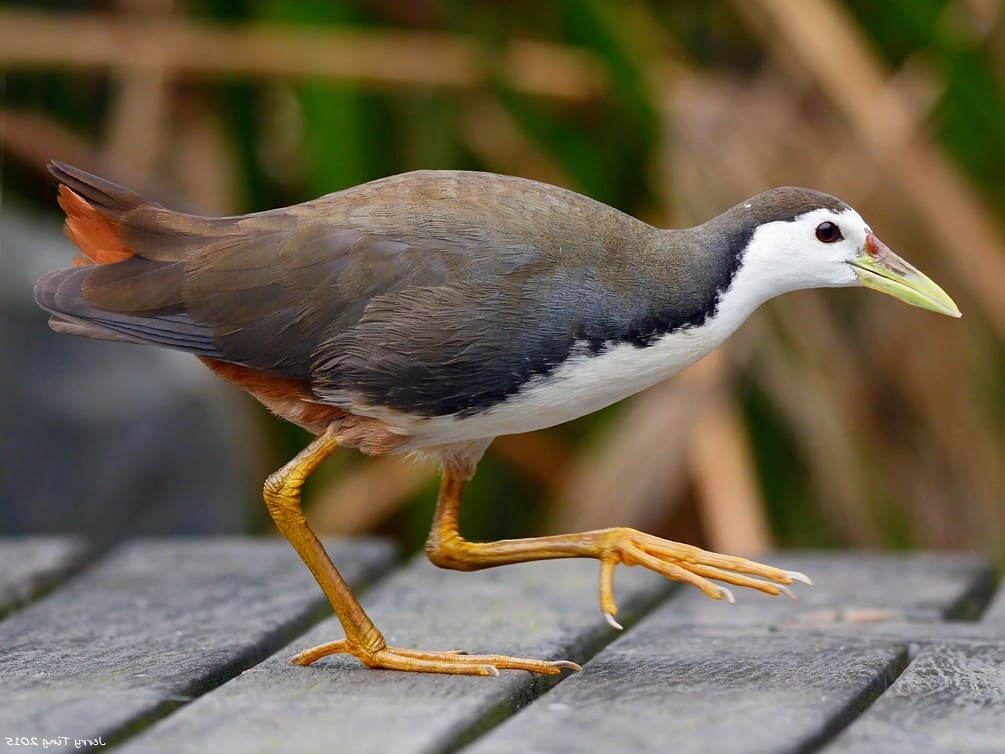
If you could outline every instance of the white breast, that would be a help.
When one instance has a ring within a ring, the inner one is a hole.
[[[560,367],[546,377],[532,380],[506,401],[472,417],[429,420],[420,430],[422,436],[463,433],[463,440],[526,432],[560,424],[596,411],[662,381],[698,360],[720,344],[705,327],[697,330],[685,330],[665,336],[646,348],[623,344],[608,348],[599,355],[591,355],[585,346],[576,350]]]
[[[375,407],[353,407],[356,411],[380,418],[400,433],[414,437],[411,448],[460,442],[526,432],[557,425],[599,410],[672,376],[700,359],[719,345],[742,323],[758,304],[727,292],[722,298],[717,315],[700,327],[683,329],[663,336],[647,347],[641,348],[626,343],[608,347],[598,355],[591,355],[585,345],[576,349],[566,361],[549,375],[531,380],[504,402],[476,415],[420,418]]]

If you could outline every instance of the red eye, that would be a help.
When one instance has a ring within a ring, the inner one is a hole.
[[[843,238],[839,227],[831,221],[825,221],[817,226],[816,231],[816,238],[823,243],[835,243]]]

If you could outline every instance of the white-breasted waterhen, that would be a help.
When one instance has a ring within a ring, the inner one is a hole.
[[[600,560],[600,610],[616,626],[611,575],[618,564],[640,565],[699,588],[710,597],[733,599],[722,583],[791,595],[785,585],[808,579],[801,574],[668,541],[627,528],[485,543],[465,541],[457,527],[462,490],[493,437],[547,427],[585,415],[666,379],[717,347],[764,301],[793,289],[865,285],[931,311],[959,317],[957,306],[936,284],[884,246],[855,210],[828,194],[794,187],[768,190],[693,228],[663,231],[574,192],[528,180],[478,172],[422,171],[385,178],[286,208],[236,217],[208,218],[172,212],[98,176],[53,162],[68,235],[81,251],[74,267],[51,272],[38,281],[34,295],[57,332],[179,349],[196,355],[214,372],[248,391],[276,414],[312,432],[317,438],[265,483],[264,496],[274,521],[313,573],[343,625],[346,638],[302,652],[293,661],[306,665],[330,653],[349,652],[371,667],[491,676],[506,668],[553,674],[575,663],[392,648],[367,616],[305,520],[300,505],[300,486],[315,467],[340,445],[375,454],[415,452],[435,457],[442,466],[441,488],[426,552],[436,565],[465,571],[551,558],[588,557]]]

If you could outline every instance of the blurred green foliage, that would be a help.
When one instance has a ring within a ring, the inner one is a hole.
[[[535,147],[559,168],[571,187],[635,215],[651,213],[659,203],[654,167],[660,147],[660,116],[647,82],[648,45],[698,66],[753,72],[767,55],[730,4],[698,1],[615,4],[604,0],[565,0],[474,3],[452,0],[407,3],[373,0],[290,3],[279,0],[203,0],[186,5],[186,13],[215,20],[358,28],[433,29],[467,34],[478,40],[489,77],[488,91]],[[290,155],[280,174],[261,154],[270,129],[270,85],[240,81],[199,83],[219,108],[238,169],[241,209],[251,211],[293,203],[389,174],[422,167],[501,170],[498,164],[489,164],[460,136],[465,128],[458,98],[480,96],[439,91],[392,92],[320,81],[294,82],[282,85],[298,100],[300,151]],[[978,44],[946,14],[952,11],[950,0],[851,0],[846,4],[880,56],[894,69],[915,58],[936,67],[943,83],[930,128],[1000,214],[1005,216],[1005,97],[1002,90],[1000,45]],[[741,396],[775,533],[784,546],[829,546],[842,544],[816,508],[801,504],[811,492],[804,470],[793,462],[796,440],[753,385],[744,385]],[[571,105],[538,99],[508,89],[494,52],[515,36],[561,42],[590,52],[601,61],[610,83],[610,97],[596,103]],[[110,87],[101,74],[6,73],[6,106],[40,110],[89,139],[100,142]],[[534,486],[511,473],[503,460],[490,455],[470,490],[478,502],[465,508],[465,524],[474,538],[516,535],[534,522]],[[428,525],[434,492],[430,485],[397,520],[413,548],[419,546]],[[54,211],[49,187],[30,180],[15,166],[6,172],[4,190]],[[884,520],[887,545],[909,544],[908,526],[891,506],[876,512]],[[301,431],[274,422],[277,458],[288,457],[305,442]],[[603,424],[608,411],[558,430],[573,448]],[[989,381],[989,409],[1005,415],[1002,385]],[[79,4],[48,0],[31,5],[56,10]],[[820,43],[826,45],[828,29],[819,29]]]

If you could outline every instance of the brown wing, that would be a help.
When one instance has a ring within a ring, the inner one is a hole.
[[[80,170],[54,162],[51,171],[60,180],[61,204],[67,212],[67,232],[85,254],[85,266],[51,272],[36,283],[36,302],[51,313],[53,328],[81,335],[159,345],[246,366],[280,376],[307,379],[310,375],[312,355],[318,343],[352,327],[375,297],[417,287],[435,287],[451,276],[464,275],[475,255],[460,247],[429,248],[391,237],[387,233],[350,227],[351,205],[328,198],[279,210],[229,218],[204,218],[174,212],[145,201],[135,193]],[[486,267],[497,270],[500,257]]]

